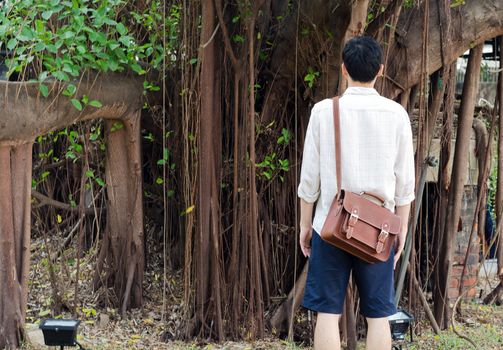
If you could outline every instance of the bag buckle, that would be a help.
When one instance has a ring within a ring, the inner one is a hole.
[[[353,228],[356,224],[359,218],[358,213],[358,209],[354,208],[355,209],[352,209],[350,216],[348,220],[348,223],[346,231],[346,238],[349,239],[352,237],[353,233]]]
[[[357,209],[353,209],[350,215],[349,222],[348,221],[349,226],[354,226],[357,222],[359,220],[358,211]]]
[[[376,251],[378,254],[382,252],[383,251],[385,242],[389,235],[389,230],[388,232],[389,225],[386,223],[385,222],[382,226],[381,231],[378,237],[378,243],[377,241]]]

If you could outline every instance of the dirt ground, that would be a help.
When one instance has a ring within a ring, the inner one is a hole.
[[[149,261],[145,278],[145,301],[143,309],[130,311],[126,318],[122,319],[115,309],[99,306],[96,302],[105,296],[101,293],[93,293],[91,286],[95,249],[91,249],[81,261],[81,270],[78,297],[79,301],[78,318],[82,322],[79,328],[78,339],[85,349],[172,349],[177,350],[200,349],[242,350],[249,349],[311,349],[311,328],[305,312],[298,312],[294,342],[280,339],[270,334],[267,339],[254,342],[227,342],[219,344],[206,344],[195,342],[181,342],[172,340],[180,337],[180,322],[183,318],[181,276],[177,273],[170,273],[166,276],[164,289],[162,275],[151,271],[162,271],[160,261]],[[27,326],[30,342],[23,347],[30,350],[46,349],[38,324],[45,318],[57,317],[70,318],[74,303],[76,260],[64,257],[74,255],[69,252],[61,254],[53,268],[55,277],[52,283],[49,277],[49,260],[42,240],[35,240],[32,245],[32,260],[30,276],[30,289],[27,316]],[[459,333],[471,339],[479,350],[503,349],[503,306],[483,306],[479,300],[464,301],[462,307],[463,315],[455,324]],[[417,321],[414,325],[414,342],[402,344],[404,349],[472,349],[472,345],[458,336],[451,330],[435,336],[425,318],[419,310],[415,315]],[[50,307],[57,296],[63,301],[63,307],[60,313],[55,315]],[[58,242],[50,242],[49,251],[57,252]],[[480,284],[480,289],[488,289],[485,278]],[[363,339],[357,349],[364,349]],[[50,256],[54,260],[55,252]]]

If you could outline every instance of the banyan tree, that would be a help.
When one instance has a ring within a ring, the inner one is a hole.
[[[457,120],[455,150],[450,150],[450,141],[442,146],[438,186],[442,188],[440,216],[445,224],[438,226],[434,243],[439,252],[434,274],[435,308],[429,313],[431,322],[445,329],[450,313],[447,282],[452,266],[452,246],[458,227],[470,131],[472,127],[483,42],[503,35],[503,2],[499,0],[480,1],[418,0],[351,1],[329,0],[244,0],[156,1],[138,0],[116,9],[104,23],[113,35],[105,40],[97,29],[91,34],[74,23],[72,34],[57,33],[58,38],[67,37],[54,56],[89,54],[98,62],[65,81],[59,73],[52,72],[47,80],[29,63],[0,84],[0,322],[0,346],[17,347],[22,338],[27,296],[27,276],[29,268],[32,146],[38,136],[80,122],[102,119],[106,136],[105,159],[106,201],[100,209],[107,213],[96,262],[95,287],[114,290],[115,306],[125,315],[128,308],[141,306],[143,273],[145,269],[144,220],[163,231],[156,239],[169,253],[170,265],[183,271],[183,334],[187,337],[221,339],[263,336],[268,328],[292,334],[294,316],[302,290],[304,261],[297,250],[297,186],[302,144],[312,103],[344,91],[345,83],[340,77],[341,49],[347,39],[360,34],[373,36],[384,46],[386,74],[378,84],[378,92],[401,103],[418,120],[416,134],[416,215],[411,216],[409,245],[396,280],[400,294],[429,308],[417,286],[426,282],[416,271],[415,231],[424,185],[421,177],[429,163],[429,150],[436,124],[443,124],[446,139],[452,136],[455,101],[456,58],[471,50]],[[35,42],[41,33],[53,30],[42,19],[57,27],[57,15],[44,7],[30,21],[31,35],[20,28],[23,40],[2,32],[7,16],[0,17],[0,39],[8,50],[7,58],[15,57],[17,46]],[[348,305],[345,310],[345,334],[349,344],[354,344],[355,309]],[[114,57],[117,48],[125,48],[117,57],[123,69],[113,69],[101,53]],[[79,192],[79,221],[88,214],[84,192]],[[142,111],[147,96],[153,96],[164,112],[152,108]],[[148,152],[142,152],[140,134],[156,141]],[[164,59],[152,60],[148,48],[163,50]],[[84,178],[90,162],[83,160],[78,179]],[[159,186],[143,191],[146,181],[156,181]],[[455,154],[452,171],[446,167],[451,151]],[[145,73],[149,64],[158,70],[147,79]],[[499,179],[498,204],[501,209],[502,183]],[[103,43],[101,51],[94,49],[102,40],[116,41]],[[75,43],[82,29],[82,47]],[[149,210],[143,210],[148,191]],[[46,42],[43,52],[54,50]],[[284,303],[275,303],[279,295]]]

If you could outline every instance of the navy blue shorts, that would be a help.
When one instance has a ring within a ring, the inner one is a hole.
[[[396,308],[394,302],[393,261],[394,253],[392,249],[388,261],[371,264],[365,262],[322,240],[318,233],[313,230],[311,242],[311,251],[306,286],[302,306],[313,311],[334,314],[341,314],[343,310],[344,299],[351,271],[352,271],[358,290],[360,298],[360,312],[364,317],[375,318],[387,317],[396,313]]]

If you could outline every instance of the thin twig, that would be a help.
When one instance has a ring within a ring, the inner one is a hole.
[[[469,287],[471,288],[467,288],[463,293],[459,295],[455,303],[453,308],[453,312],[451,314],[451,321],[453,332],[459,337],[467,341],[472,345],[474,349],[478,349],[475,343],[469,338],[461,334],[456,330],[455,319],[455,311],[459,302],[464,296],[473,286],[473,285]]]

